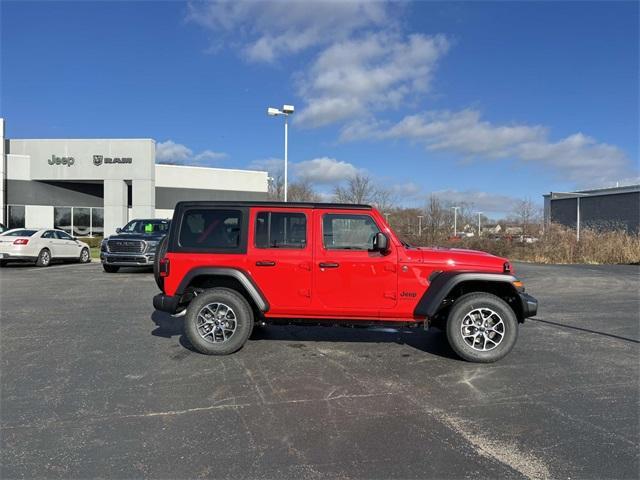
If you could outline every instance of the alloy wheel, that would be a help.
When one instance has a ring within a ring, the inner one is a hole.
[[[488,308],[476,308],[465,315],[461,325],[461,334],[466,344],[475,350],[480,351],[489,351],[495,349],[503,341],[505,334],[505,324],[500,316],[494,311]]]
[[[225,342],[231,338],[235,332],[237,327],[237,318],[235,313],[232,308],[223,303],[211,303],[204,306],[197,315],[197,330],[200,336],[206,341],[212,343],[221,343]]]

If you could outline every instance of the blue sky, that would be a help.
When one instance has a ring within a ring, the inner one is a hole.
[[[2,58],[0,113],[6,119],[9,138],[152,137],[158,142],[158,157],[184,163],[236,168],[279,168],[282,156],[282,120],[265,115],[266,106],[292,103],[297,107],[290,128],[290,156],[292,176],[311,180],[319,191],[328,192],[347,176],[361,170],[396,192],[405,205],[419,206],[432,191],[449,201],[466,201],[488,213],[508,212],[512,198],[530,197],[540,202],[542,193],[634,181],[638,176],[638,17],[638,2],[346,2],[321,3],[245,2],[219,3],[149,2],[1,2]]]

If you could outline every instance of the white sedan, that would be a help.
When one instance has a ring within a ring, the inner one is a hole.
[[[44,267],[49,266],[52,260],[73,260],[83,263],[87,263],[91,261],[89,245],[74,238],[64,231],[55,229],[27,229],[21,228],[6,231],[0,235],[0,267],[11,261],[22,261],[35,262],[36,266]]]

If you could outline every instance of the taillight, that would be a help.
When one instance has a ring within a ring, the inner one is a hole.
[[[160,259],[159,266],[159,273],[160,277],[166,277],[169,275],[170,267],[170,263],[169,258],[165,258]]]
[[[17,239],[12,243],[15,245],[27,245],[29,240],[27,239]]]

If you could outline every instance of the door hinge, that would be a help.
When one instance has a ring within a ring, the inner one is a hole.
[[[395,300],[396,298],[396,292],[392,291],[388,291],[384,293],[384,297],[387,298]]]

